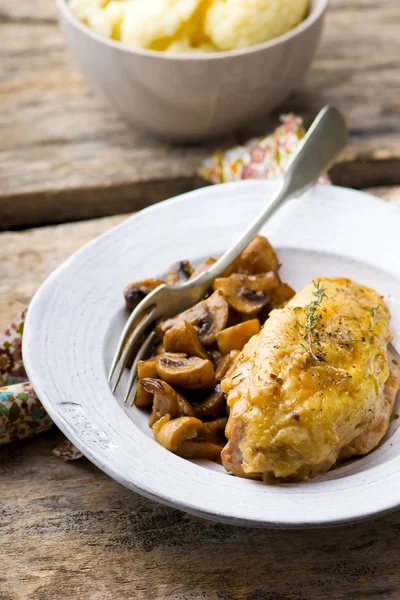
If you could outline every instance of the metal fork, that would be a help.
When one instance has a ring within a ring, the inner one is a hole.
[[[134,358],[124,402],[133,405],[137,386],[136,376],[138,361],[147,357],[158,337],[150,327],[161,317],[172,317],[189,308],[201,300],[215,278],[221,275],[239,255],[269,218],[284,201],[300,195],[314,183],[322,173],[330,167],[338,153],[345,146],[347,138],[346,126],[343,117],[337,109],[328,106],[322,109],[304,138],[299,149],[291,161],[282,180],[281,186],[262,211],[232,247],[224,253],[220,259],[207,270],[196,277],[178,285],[162,284],[144,298],[131,314],[122,332],[112,364],[109,376],[113,393],[116,389],[126,366]]]

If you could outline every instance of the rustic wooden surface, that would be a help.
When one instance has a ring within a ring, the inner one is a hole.
[[[85,459],[66,464],[50,453],[61,439],[61,434],[54,431],[0,448],[0,519],[2,550],[0,577],[0,600],[328,600],[364,600],[376,598],[398,600],[400,593],[400,512],[365,523],[315,531],[276,531],[235,528],[201,520],[144,499],[113,481]],[[90,221],[0,234],[0,316],[2,326],[8,323],[20,304],[25,304],[43,279],[78,247],[122,220],[124,215]],[[389,190],[383,187],[378,193],[383,197],[389,197]]]
[[[4,232],[0,234],[0,331],[4,330],[22,307],[25,307],[39,286],[51,272],[72,254],[86,243],[97,237],[126,218],[128,215],[118,215],[83,222],[37,228],[19,232]]]
[[[0,576],[0,600],[328,600],[367,600],[371,599],[398,600],[400,591],[400,512],[367,523],[315,531],[278,531],[236,528],[205,521],[151,502],[120,486],[84,459],[73,463],[64,463],[50,454],[51,450],[60,438],[59,434],[50,433],[5,447],[0,453],[2,554]]]
[[[85,459],[65,464],[50,453],[61,437],[56,430],[0,449],[0,522],[3,553],[0,574],[0,600],[278,600],[363,600],[375,598],[398,600],[400,593],[400,513],[357,525],[317,531],[294,532],[249,530],[210,523],[152,503],[118,485]],[[196,174],[197,166],[215,145],[229,145],[273,128],[277,118],[263,119],[224,139],[197,146],[173,147],[134,132],[88,91],[66,52],[56,24],[54,0],[2,0],[0,10],[1,44],[0,113],[0,225],[1,229],[85,219],[130,211],[203,184]],[[399,0],[331,0],[324,39],[305,87],[281,108],[303,114],[308,122],[324,102],[332,102],[344,111],[350,127],[351,143],[332,173],[336,182],[361,187],[400,183],[400,80]],[[125,218],[120,215],[78,223],[0,234],[0,328],[6,327],[19,308],[25,305],[45,277],[77,248]]]
[[[0,117],[0,229],[55,223],[133,211],[151,203],[204,184],[195,174],[199,163],[217,145],[225,146],[268,131],[276,124],[276,117],[264,119],[220,140],[197,146],[174,147],[136,132],[89,91],[72,62],[57,26],[54,0],[2,0],[0,11],[1,40]],[[398,33],[400,9],[398,0],[331,0],[322,43],[304,87],[281,107],[281,111],[293,110],[305,116],[307,121],[327,102],[337,105],[347,117],[351,136],[350,144],[332,173],[336,182],[357,187],[400,183],[400,37]]]

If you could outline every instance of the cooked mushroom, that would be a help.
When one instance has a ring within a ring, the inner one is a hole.
[[[248,275],[234,274],[228,277],[215,279],[214,284],[214,289],[220,291],[227,302],[229,306],[241,313],[249,315],[253,315],[260,311],[270,300],[272,290],[278,286],[280,282],[279,277],[272,271],[267,273],[256,275]]]
[[[138,379],[139,381],[135,399],[135,405],[138,407],[144,407],[151,406],[153,402],[153,393],[147,392],[143,384],[143,380],[146,378],[157,378],[158,376],[156,366],[157,361],[154,357],[152,359],[140,361],[138,362],[137,371]]]
[[[198,357],[183,357],[182,354],[166,353],[157,357],[157,370],[159,377],[168,383],[187,389],[193,389],[193,390],[213,387],[214,381],[214,368],[210,360],[202,359]]]
[[[194,406],[194,412],[196,417],[202,420],[214,419],[220,416],[223,412],[226,406],[226,402],[225,395],[221,390],[219,383],[212,394],[200,403]]]
[[[208,349],[208,355],[210,359],[213,363],[213,364],[215,368],[222,356],[218,348],[216,342],[214,346],[214,347]]]
[[[273,291],[272,295],[271,304],[271,309],[280,308],[284,306],[295,294],[295,291],[288,284],[284,283],[280,283]]]
[[[127,308],[132,310],[152,291],[165,282],[160,279],[156,279],[151,278],[139,281],[130,283],[124,287],[124,296]]]
[[[227,356],[221,356],[219,360],[217,362],[215,368],[215,378],[218,382],[222,380],[232,363],[232,359],[230,354],[225,355]]]
[[[167,414],[172,418],[180,416],[194,416],[194,410],[188,401],[179,393],[175,390],[166,382],[155,378],[145,378],[142,382],[146,392],[154,395],[152,412],[149,421],[149,425],[151,426],[159,419]]]
[[[226,373],[230,367],[234,359],[240,352],[235,350],[224,356],[221,353],[219,349],[215,348],[208,352],[210,359],[213,363],[215,371],[215,379],[217,383],[223,379]]]
[[[251,319],[229,328],[225,329],[217,334],[217,341],[219,349],[223,355],[227,355],[232,350],[242,350],[242,349],[249,339],[259,332],[261,327],[258,319]]]
[[[284,307],[290,299],[294,296],[295,292],[288,284],[284,283],[280,283],[272,292],[270,301],[260,312],[257,316],[259,319],[262,325],[265,323],[269,316],[270,312],[274,309],[276,309]]]
[[[165,333],[163,340],[163,345],[166,351],[171,352],[181,352],[189,355],[190,356],[196,356],[207,360],[208,356],[201,342],[198,334],[194,326],[186,321],[180,321]]]
[[[153,425],[153,431],[156,441],[167,449],[184,458],[205,458],[213,460],[218,460],[220,456],[221,446],[205,441],[206,430],[204,424],[198,419],[194,417],[182,417],[170,420],[167,414]]]
[[[191,277],[193,278],[195,277],[206,270],[214,264],[215,264],[216,260],[215,258],[210,257],[201,263],[194,271]]]
[[[229,313],[228,320],[226,326],[226,327],[230,327],[236,325],[241,322],[247,318],[252,318],[251,316],[245,315],[235,310],[231,307],[229,307]]]
[[[154,352],[154,356],[157,356],[165,353],[166,351],[162,343],[159,343],[155,348]]]
[[[240,350],[231,350],[228,355],[222,356],[219,364],[215,368],[215,378],[216,382],[221,382],[224,378],[229,377],[230,372],[234,367],[235,360],[240,353]]]
[[[226,325],[228,317],[228,307],[227,303],[220,292],[216,291],[208,298],[200,302],[184,312],[159,324],[155,331],[160,335],[163,335],[172,327],[182,320],[192,324],[196,329],[202,343],[206,345],[213,343],[216,338],[216,334],[223,329]]]
[[[169,267],[166,279],[166,284],[177,284],[183,282],[187,280],[192,276],[193,272],[193,268],[188,260],[185,260],[177,262]]]
[[[270,271],[277,271],[279,267],[279,264],[277,256],[273,248],[269,242],[264,236],[256,235],[247,247],[242,252],[236,261],[232,264],[228,270],[228,274],[234,273],[249,274],[258,274]]]
[[[225,435],[225,429],[227,421],[227,417],[221,417],[219,418],[205,423],[205,440],[212,443],[216,444],[220,444],[226,442]]]

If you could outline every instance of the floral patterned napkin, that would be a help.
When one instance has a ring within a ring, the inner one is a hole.
[[[52,421],[45,411],[27,379],[22,360],[21,346],[23,329],[26,309],[22,314],[5,332],[0,341],[0,445],[29,436],[33,433],[39,433],[52,427]]]
[[[23,363],[21,348],[26,309],[0,338],[0,445],[48,430],[54,425],[42,406],[27,378]],[[200,176],[213,183],[220,183],[255,178],[273,179],[284,173],[289,161],[305,134],[302,119],[292,114],[281,116],[281,125],[271,134],[264,137],[251,139],[243,145],[234,147],[223,153],[217,150],[199,169]],[[72,460],[82,457],[81,453],[66,439],[52,452],[64,460]],[[400,188],[391,191],[391,195],[381,194],[385,198],[400,205]],[[325,175],[319,181],[329,184],[329,178]]]
[[[46,431],[54,426],[52,421],[45,411],[27,378],[23,363],[21,348],[26,308],[17,320],[13,322],[0,338],[0,445],[1,445],[39,433]],[[81,454],[67,439],[52,451],[61,458],[70,460],[80,458]]]
[[[297,149],[306,132],[303,125],[303,120],[293,114],[280,116],[281,125],[271,134],[260,138],[252,138],[243,145],[236,146],[225,152],[217,151],[203,163],[199,170],[200,176],[213,183],[222,183],[246,179],[275,179],[284,173],[293,154]],[[325,175],[320,178],[320,182],[329,183],[329,178]]]

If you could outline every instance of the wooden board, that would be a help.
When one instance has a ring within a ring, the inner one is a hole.
[[[127,214],[108,217],[76,223],[44,227],[29,230],[22,232],[4,232],[0,234],[0,332],[5,329],[22,308],[26,306],[37,289],[50,273],[72,254],[86,243],[97,237],[126,218]]]
[[[400,593],[400,512],[368,522],[349,526],[310,531],[278,531],[236,528],[202,520],[144,499],[114,482],[85,459],[72,463],[65,463],[50,454],[61,435],[49,433],[0,449],[0,463],[2,554],[0,577],[0,599],[5,600],[363,600],[371,599],[398,600]]]
[[[0,576],[0,600],[333,600],[366,600],[380,597],[386,600],[398,600],[400,593],[400,512],[366,523],[314,531],[277,531],[237,528],[208,522],[162,506],[141,497],[117,484],[85,459],[66,464],[50,453],[63,436],[54,431],[0,448],[0,521],[2,549]],[[7,326],[20,304],[25,304],[45,277],[63,260],[79,247],[122,220],[124,215],[90,221],[33,229],[27,232],[0,233],[0,326]],[[389,189],[379,189],[381,197],[389,197]]]
[[[225,147],[254,135],[268,133],[277,123],[276,116],[260,120],[233,134],[203,145],[171,146],[134,131],[96,97],[91,94],[72,62],[57,26],[54,0],[2,0],[0,16],[2,76],[0,80],[0,228],[5,229],[62,222],[128,212],[204,184],[195,174],[200,163],[216,145]],[[322,105],[329,102],[338,106],[345,113],[352,139],[333,175],[335,182],[360,187],[400,183],[400,37],[398,33],[400,10],[398,0],[331,0],[322,43],[304,87],[281,107],[281,111],[294,110],[310,121]]]

